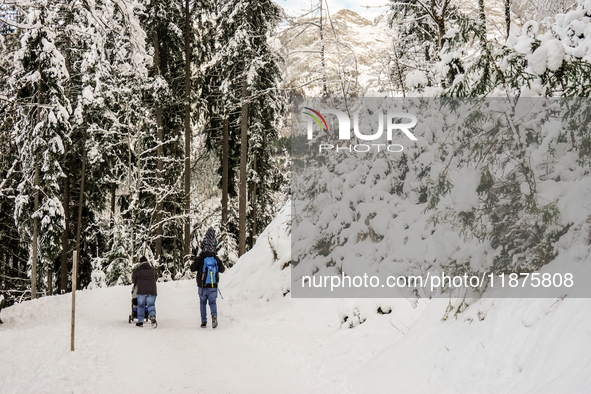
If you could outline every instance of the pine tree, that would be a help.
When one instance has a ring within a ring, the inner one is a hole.
[[[184,30],[185,24],[184,5],[183,1],[152,1],[144,3],[146,8],[141,22],[146,34],[149,47],[153,53],[154,62],[149,74],[154,80],[151,93],[146,95],[144,104],[151,108],[156,131],[155,144],[150,146],[156,153],[153,165],[155,172],[151,188],[155,193],[147,198],[153,203],[155,209],[152,219],[150,246],[154,247],[155,259],[160,265],[162,270],[167,270],[174,275],[183,268],[183,227],[182,212],[184,201],[184,191],[183,184],[179,183],[184,170],[184,148],[183,144],[184,120],[181,114],[184,110]]]
[[[71,77],[68,91],[75,108],[71,122],[73,126],[72,143],[69,147],[67,157],[68,178],[68,185],[64,185],[64,190],[69,189],[71,222],[75,224],[63,236],[63,251],[65,255],[70,246],[79,249],[80,281],[83,286],[90,282],[93,268],[91,252],[101,248],[112,239],[109,228],[102,228],[98,218],[116,192],[117,186],[125,185],[129,194],[128,180],[138,173],[137,161],[128,161],[135,147],[130,141],[145,140],[140,134],[147,134],[149,123],[143,128],[137,127],[146,116],[142,102],[142,97],[148,89],[147,67],[151,58],[146,54],[145,35],[138,23],[138,4],[125,1],[114,2],[106,0],[92,3],[68,3],[64,13],[69,22],[65,26],[61,43],[69,65]],[[145,231],[140,231],[140,239],[145,238]],[[62,259],[62,274],[66,265]],[[104,24],[103,20],[111,20],[109,25]],[[66,238],[74,239],[71,246]],[[86,30],[91,34],[79,34]]]
[[[63,174],[61,163],[64,153],[64,144],[68,142],[71,130],[69,120],[72,109],[64,91],[64,85],[69,77],[63,56],[56,47],[56,29],[59,19],[58,8],[55,2],[48,0],[36,2],[34,8],[29,9],[27,21],[32,27],[26,30],[23,35],[21,48],[15,55],[16,64],[11,80],[12,89],[16,92],[16,115],[17,143],[21,160],[23,179],[19,185],[14,215],[21,234],[28,234],[32,237],[31,254],[31,296],[35,298],[39,277],[49,270],[60,249],[59,239],[64,225],[64,214],[61,202],[59,181]]]
[[[22,182],[22,174],[19,170],[20,162],[16,140],[17,131],[14,124],[18,119],[13,115],[16,108],[9,79],[14,68],[14,61],[13,54],[20,47],[19,36],[15,28],[5,25],[0,30],[0,111],[3,115],[0,119],[0,146],[4,147],[0,158],[0,289],[9,305],[17,298],[28,293],[30,284],[27,268],[29,249],[29,244],[20,235],[14,220],[16,186]],[[8,17],[11,21],[18,22],[16,13],[0,15],[1,19]]]
[[[518,97],[524,93],[528,95],[587,97],[590,92],[588,81],[591,75],[588,51],[584,49],[586,38],[578,33],[582,27],[590,24],[586,2],[580,1],[577,9],[565,14],[558,14],[554,22],[546,26],[547,30],[541,35],[539,23],[535,21],[528,22],[520,30],[516,25],[504,44],[488,40],[482,23],[463,16],[454,22],[454,27],[440,53],[441,60],[437,66],[440,79],[445,82],[443,96],[467,96],[471,97],[498,96]]]
[[[251,2],[236,1],[219,3],[215,27],[219,33],[210,46],[217,49],[217,54],[211,61],[211,65],[206,74],[206,95],[211,98],[209,108],[209,122],[206,131],[206,143],[208,148],[213,150],[219,158],[221,181],[224,182],[224,151],[227,155],[227,192],[223,194],[222,211],[228,222],[225,226],[239,241],[239,254],[246,252],[246,239],[250,244],[268,221],[269,197],[271,190],[277,186],[272,175],[274,166],[270,150],[272,142],[277,138],[277,121],[282,115],[285,108],[284,100],[277,90],[280,77],[277,54],[272,51],[268,41],[279,20],[279,10],[272,3],[263,1]],[[242,201],[239,211],[238,227],[232,220],[232,199],[236,194],[235,171],[239,161],[243,167],[241,171]],[[224,129],[228,130],[227,150],[223,149]],[[241,160],[239,148],[245,149]],[[240,138],[244,130],[247,139]],[[247,219],[247,200],[249,205]]]
[[[419,72],[422,79],[428,80],[423,85],[438,86],[439,82],[433,72],[433,64],[440,60],[439,53],[446,43],[447,39],[446,32],[449,27],[449,20],[459,20],[462,16],[456,4],[449,0],[434,0],[430,2],[425,2],[418,0],[405,0],[401,1],[391,1],[389,15],[389,22],[396,32],[396,40],[393,45],[395,60],[396,73],[392,76],[393,81],[404,93],[406,88],[406,75],[412,72]]]

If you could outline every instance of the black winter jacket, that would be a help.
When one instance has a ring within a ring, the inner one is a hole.
[[[218,287],[219,279],[219,273],[222,273],[226,270],[222,262],[214,253],[208,252],[203,252],[195,258],[190,268],[192,272],[197,272],[197,276],[196,278],[198,287],[203,288],[204,286],[202,276],[204,260],[207,257],[215,257],[218,267],[218,271],[216,274],[216,283],[212,286],[208,285],[207,287],[212,287],[214,288]]]
[[[152,267],[148,262],[142,264],[133,272],[132,279],[133,284],[137,287],[137,294],[146,295],[157,295],[157,288],[156,284],[158,277],[158,273],[157,269]]]

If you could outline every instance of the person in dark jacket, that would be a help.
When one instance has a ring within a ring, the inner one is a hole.
[[[216,328],[218,324],[217,315],[217,306],[216,302],[218,292],[219,274],[224,272],[225,268],[222,262],[216,255],[217,249],[217,241],[215,237],[215,230],[210,227],[200,245],[201,251],[200,255],[196,257],[190,268],[192,272],[197,272],[197,284],[199,289],[201,322],[201,328],[205,328],[207,324],[207,319],[206,306],[208,302],[212,319],[212,327]],[[217,271],[215,275],[215,280],[208,280],[204,269],[205,259],[212,256],[216,261]]]
[[[137,291],[137,302],[138,300],[137,312],[138,322],[135,326],[143,327],[144,313],[145,315],[144,306],[148,308],[149,319],[152,325],[156,325],[156,314],[155,303],[157,296],[157,288],[156,284],[158,277],[158,270],[151,266],[146,257],[142,257],[140,260],[140,264],[133,273],[132,277],[132,281]]]

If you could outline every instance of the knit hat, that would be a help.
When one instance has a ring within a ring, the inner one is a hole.
[[[217,245],[217,241],[215,237],[215,231],[214,229],[210,227],[207,231],[205,237],[202,241],[200,245],[202,252],[207,252],[216,253]]]

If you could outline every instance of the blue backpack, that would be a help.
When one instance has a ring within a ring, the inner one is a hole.
[[[213,288],[216,283],[216,276],[218,272],[217,261],[214,257],[207,257],[204,259],[203,272],[205,275],[205,285],[209,285]]]

